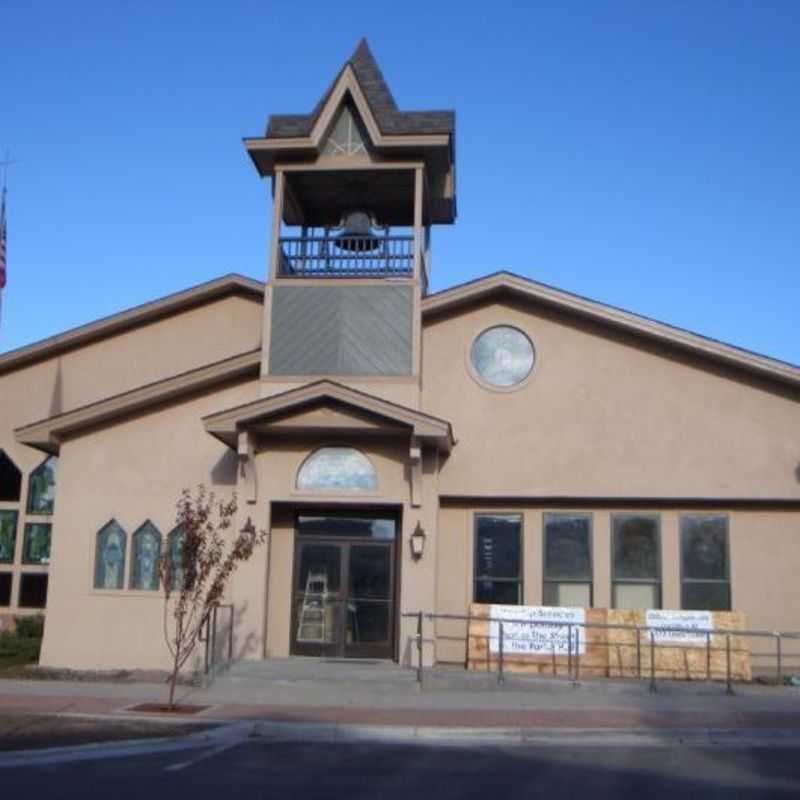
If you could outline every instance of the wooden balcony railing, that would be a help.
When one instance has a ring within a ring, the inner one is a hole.
[[[415,237],[410,235],[398,236],[381,235],[376,237],[371,236],[333,237],[280,237],[278,255],[279,260],[278,273],[280,277],[412,277],[414,273]]]

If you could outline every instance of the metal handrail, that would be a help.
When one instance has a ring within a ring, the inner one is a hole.
[[[416,636],[418,660],[416,672],[418,683],[422,684],[424,675],[423,662],[423,638],[424,620],[452,620],[470,622],[478,621],[498,624],[498,684],[505,684],[504,655],[504,625],[509,623],[548,627],[567,628],[567,673],[576,687],[580,682],[580,629],[626,630],[636,632],[635,645],[626,645],[636,647],[636,664],[637,680],[642,678],[641,651],[641,632],[649,633],[650,659],[650,692],[656,692],[656,633],[687,633],[688,628],[677,626],[654,626],[618,623],[530,620],[511,620],[495,617],[446,613],[426,612],[420,610],[415,612],[402,612],[401,617],[417,619],[417,631]],[[775,640],[777,679],[779,685],[783,683],[782,640],[800,640],[800,631],[736,630],[715,628],[690,631],[705,636],[706,664],[706,680],[711,680],[711,641],[713,636],[725,637],[726,667],[726,694],[733,694],[730,641],[732,636],[771,638]],[[627,646],[622,642],[614,642],[614,646]],[[573,652],[573,628],[575,635],[575,648]],[[554,644],[553,659],[557,658]],[[485,638],[491,638],[491,633]]]
[[[205,645],[204,652],[204,673],[207,677],[214,668],[214,655],[217,638],[217,616],[219,608],[230,609],[231,621],[228,633],[228,663],[232,662],[233,644],[233,604],[224,604],[215,603],[207,611],[198,629],[198,640]]]

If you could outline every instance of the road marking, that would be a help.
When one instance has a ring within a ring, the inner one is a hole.
[[[174,772],[180,771],[237,746],[244,740],[238,739],[235,741],[226,743],[210,750],[206,752],[194,759],[173,764],[165,768],[165,771]]]

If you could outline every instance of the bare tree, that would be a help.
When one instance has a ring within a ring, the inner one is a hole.
[[[185,488],[177,504],[176,520],[181,542],[173,553],[169,543],[158,564],[164,593],[163,631],[172,662],[169,684],[169,709],[175,708],[175,692],[178,676],[196,648],[199,633],[210,612],[224,596],[229,580],[240,562],[248,560],[257,546],[265,541],[266,531],[257,531],[251,524],[233,535],[229,533],[235,522],[237,506],[235,493],[230,500],[218,501],[213,492],[209,493],[202,484],[194,495]]]

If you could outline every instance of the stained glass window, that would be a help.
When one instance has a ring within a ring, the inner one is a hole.
[[[133,546],[131,588],[142,590],[159,590],[159,562],[161,551],[161,534],[152,523],[148,521],[135,532],[132,537]]]
[[[711,610],[726,611],[731,609],[730,569],[728,547],[728,517],[720,515],[683,515],[681,521],[682,608],[692,610]]]
[[[122,589],[124,585],[124,575],[126,551],[126,533],[116,521],[112,520],[98,532],[96,544],[95,571],[95,588],[104,589]]]
[[[51,535],[51,524],[47,523],[26,523],[24,532],[23,555],[23,562],[30,564],[48,564],[50,559]]]
[[[0,501],[5,502],[18,502],[20,499],[21,485],[21,472],[7,455],[4,451],[0,450]]]
[[[340,112],[332,128],[328,138],[324,146],[323,153],[329,155],[352,155],[366,152],[364,140],[357,121],[349,107],[344,106]]]
[[[0,563],[12,563],[14,560],[18,512],[14,510],[0,510]]]
[[[182,526],[176,526],[168,535],[167,545],[171,565],[172,589],[180,589],[183,582],[183,546],[185,538],[184,530]]]
[[[306,491],[372,491],[378,488],[376,471],[367,457],[357,449],[345,447],[322,447],[308,457],[299,470],[297,480],[297,488]]]
[[[550,606],[589,607],[592,601],[591,514],[551,513],[544,516],[544,604]]]
[[[473,368],[481,379],[492,386],[506,388],[514,386],[522,382],[532,371],[535,359],[535,352],[532,342],[523,332],[513,327],[500,325],[490,328],[484,331],[474,340],[470,355]]]
[[[28,512],[35,514],[53,514],[58,460],[55,456],[51,456],[45,461],[31,474],[29,483]]]
[[[613,589],[613,605],[619,609],[652,609],[661,607],[661,571],[659,517],[654,515],[627,513],[612,515]]]

